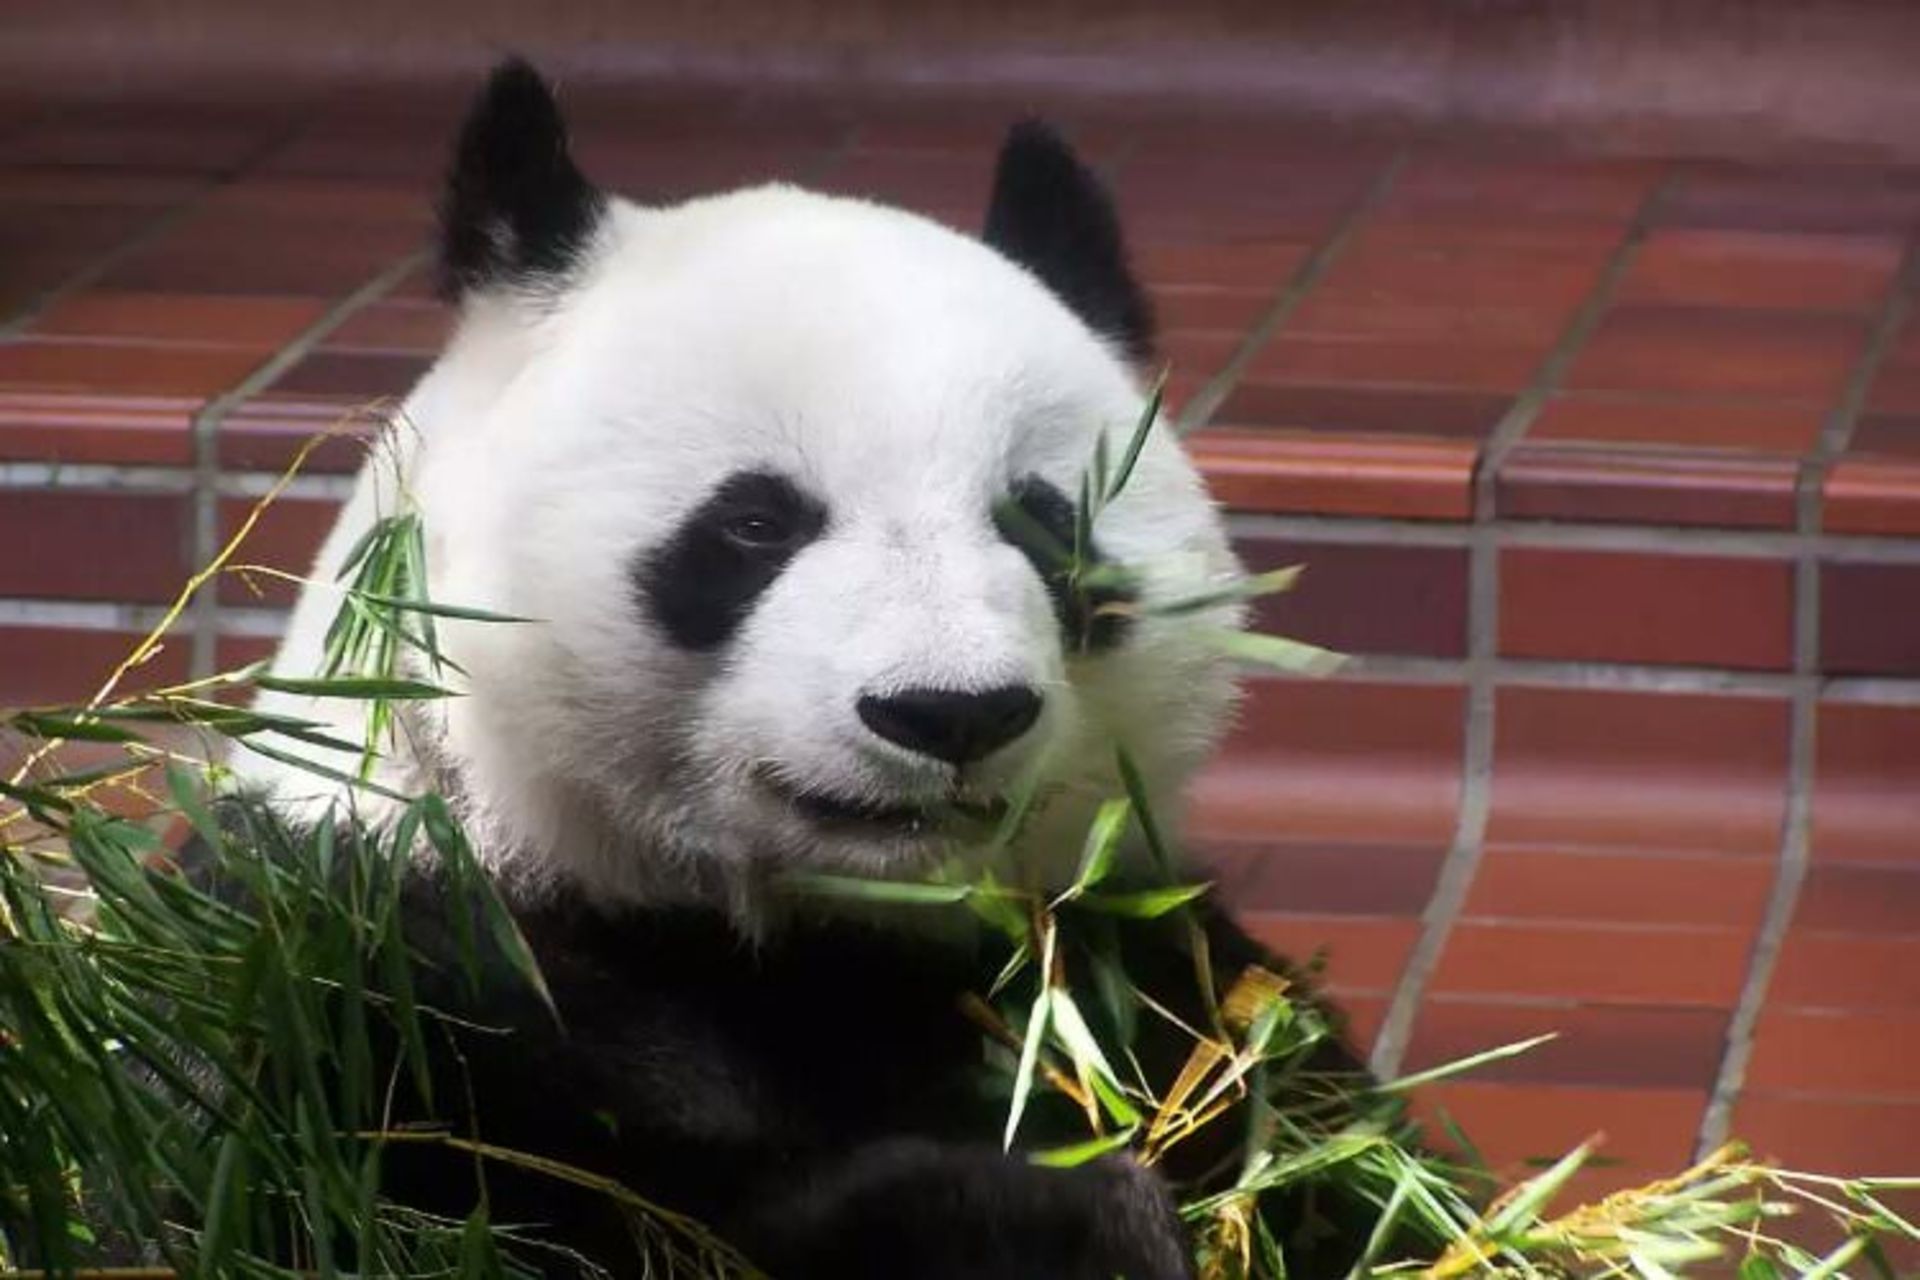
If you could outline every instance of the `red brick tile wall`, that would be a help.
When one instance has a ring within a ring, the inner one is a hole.
[[[1320,684],[1257,679],[1225,754],[1195,789],[1190,836],[1260,935],[1300,955],[1326,948],[1331,985],[1382,1068],[1417,1067],[1551,1030],[1557,1042],[1432,1093],[1507,1168],[1605,1130],[1614,1165],[1589,1176],[1588,1189],[1650,1177],[1733,1130],[1780,1157],[1817,1166],[1911,1172],[1920,1134],[1920,492],[1920,325],[1911,302],[1920,174],[1899,169],[1594,158],[1464,137],[1349,136],[1284,120],[1132,117],[1083,107],[1065,120],[1114,179],[1163,320],[1175,400],[1250,565],[1309,564],[1298,590],[1259,605],[1260,624],[1353,652],[1348,671]],[[312,434],[408,387],[447,331],[416,267],[453,101],[426,92],[293,112],[81,110],[0,135],[0,546],[0,702],[81,698]],[[882,197],[967,225],[979,209],[1002,111],[599,88],[578,95],[589,167],[657,199],[769,176]],[[285,585],[226,580],[141,678],[169,678],[262,656],[285,615]],[[242,557],[303,570],[361,453],[351,428],[319,450]]]

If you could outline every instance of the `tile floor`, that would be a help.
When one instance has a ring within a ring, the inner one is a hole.
[[[1589,1187],[1642,1179],[1733,1131],[1786,1160],[1859,1172],[1920,1171],[1920,457],[1920,317],[1913,309],[1920,172],[1582,156],[1458,138],[1341,137],[1279,121],[1106,115],[1079,109],[1063,120],[1112,176],[1163,318],[1174,392],[1252,564],[1311,563],[1303,589],[1262,609],[1264,624],[1358,654],[1345,675],[1319,684],[1258,682],[1230,751],[1199,789],[1193,831],[1265,936],[1298,952],[1329,948],[1332,982],[1383,1065],[1416,1067],[1548,1029],[1561,1040],[1427,1099],[1460,1115],[1491,1159],[1511,1166],[1605,1129],[1615,1161]],[[458,95],[423,92],[397,99],[241,111],[163,103],[20,113],[0,138],[0,546],[0,702],[79,697],[314,431],[409,386],[447,325],[419,270],[431,192]],[[584,164],[608,183],[657,199],[773,176],[886,198],[965,224],[977,216],[1002,112],[924,102],[898,108],[635,89],[584,93],[574,103]],[[287,594],[226,583],[161,661],[168,676],[258,656],[279,626]],[[260,531],[254,558],[298,566],[322,533],[358,454],[347,439],[324,447]]]

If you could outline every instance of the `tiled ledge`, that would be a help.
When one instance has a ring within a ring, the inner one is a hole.
[[[1920,1047],[1920,784],[1920,328],[1909,299],[1920,173],[1841,166],[1774,168],[1521,152],[1470,139],[1343,138],[1255,120],[1203,137],[1082,112],[1067,121],[1112,174],[1156,300],[1191,444],[1254,567],[1309,563],[1299,590],[1261,606],[1260,623],[1357,654],[1344,677],[1318,684],[1257,682],[1233,744],[1197,792],[1193,832],[1263,935],[1298,952],[1331,946],[1333,983],[1383,1065],[1413,1065],[1558,1028],[1559,1044],[1428,1099],[1460,1112],[1493,1159],[1515,1161],[1607,1128],[1615,1183],[1654,1173],[1732,1126],[1782,1157],[1837,1166],[1894,1167],[1920,1145],[1920,1095],[1876,1046]],[[447,318],[408,264],[418,249],[452,104],[366,100],[311,120],[89,116],[79,147],[0,137],[0,546],[0,704],[81,697],[312,433],[408,386],[443,339]],[[614,95],[582,104],[586,163],[632,189],[668,195],[769,176],[886,198],[965,224],[981,202],[1000,111],[880,113],[832,101],[776,113],[737,102],[635,115]],[[170,678],[266,653],[288,596],[228,581],[142,679]],[[300,567],[322,534],[360,454],[351,431],[326,446],[262,524],[249,558]]]

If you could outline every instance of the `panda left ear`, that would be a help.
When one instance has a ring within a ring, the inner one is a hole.
[[[584,253],[606,204],[606,197],[584,177],[570,156],[565,123],[550,87],[528,62],[515,58],[498,65],[475,100],[462,128],[440,206],[441,226],[440,269],[442,293],[452,299],[497,286],[538,287],[562,282]]]
[[[1093,330],[1119,344],[1134,361],[1144,363],[1153,355],[1154,329],[1150,301],[1130,270],[1116,210],[1101,182],[1053,129],[1036,119],[1015,124],[1006,138],[999,155],[983,240],[1035,274]]]

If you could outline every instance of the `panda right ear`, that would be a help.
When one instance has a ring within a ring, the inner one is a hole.
[[[580,261],[605,207],[606,197],[583,176],[569,154],[565,124],[551,88],[528,62],[515,58],[498,65],[475,100],[462,128],[441,202],[440,287],[450,300],[495,287],[540,288],[558,285]]]

